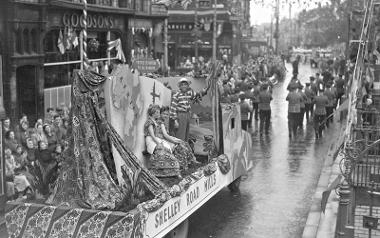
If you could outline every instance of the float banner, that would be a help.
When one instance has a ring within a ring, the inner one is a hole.
[[[126,146],[130,148],[141,162],[146,165],[143,154],[146,148],[144,134],[144,125],[147,119],[147,110],[150,104],[156,104],[162,106],[169,106],[171,98],[171,91],[165,87],[162,83],[154,79],[140,76],[138,71],[132,72],[128,65],[119,65],[112,73],[105,85],[105,98],[107,117],[111,124],[124,141]],[[113,152],[117,175],[120,182],[123,181],[122,176],[121,167],[125,163],[114,147]]]
[[[229,183],[228,175],[223,175],[218,168],[214,173],[209,176],[203,176],[178,197],[173,198],[167,201],[161,208],[156,211],[149,213],[146,222],[145,233],[145,237],[163,237],[168,232],[174,228],[183,221],[195,211]]]

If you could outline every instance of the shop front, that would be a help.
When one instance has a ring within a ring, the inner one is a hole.
[[[70,9],[52,9],[48,11],[47,20],[47,30],[43,42],[45,56],[44,63],[44,104],[45,110],[50,107],[55,108],[65,106],[69,107],[70,101],[70,87],[73,71],[82,67],[82,32],[83,26],[82,22],[83,16],[82,11]],[[121,16],[113,14],[94,13],[90,12],[87,20],[88,24],[87,37],[87,53],[90,63],[91,69],[100,73],[108,69],[111,61],[118,55],[117,48],[109,49],[108,43],[111,41],[121,40],[121,51],[126,38],[125,29],[125,19]]]
[[[159,18],[158,19],[152,18],[143,18],[136,17],[128,19],[128,29],[132,36],[131,44],[129,46],[131,58],[131,62],[151,62],[156,61],[161,62],[163,58],[164,51],[164,47],[163,43],[164,39],[163,32],[164,24],[163,19]]]

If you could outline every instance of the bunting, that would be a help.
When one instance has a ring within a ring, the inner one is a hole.
[[[120,38],[114,41],[109,41],[108,44],[108,51],[110,51],[115,48],[117,53],[116,57],[124,63],[126,62],[126,59],[122,49],[121,42]]]
[[[65,52],[64,39],[63,35],[62,30],[60,30],[58,39],[57,46],[61,54],[64,54]]]
[[[165,5],[167,7],[173,7],[178,4],[182,6],[185,10],[192,2],[192,0],[152,0],[152,4],[159,5]]]

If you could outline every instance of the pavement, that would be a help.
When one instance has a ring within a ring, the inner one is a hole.
[[[337,178],[341,173],[340,169],[339,164],[343,156],[339,153],[336,158],[334,156],[340,145],[343,142],[345,125],[343,124],[341,127],[341,131],[337,141],[334,142],[330,147],[325,160],[324,166],[321,173],[315,194],[314,193],[312,204],[310,209],[305,227],[301,238],[335,238],[335,229],[336,225],[338,208],[339,204],[339,196],[333,189],[327,201],[326,207],[324,212],[322,211],[321,204],[322,198],[322,194]]]

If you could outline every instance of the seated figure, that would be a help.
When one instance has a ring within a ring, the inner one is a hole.
[[[176,176],[181,177],[181,169],[186,171],[189,161],[196,161],[189,145],[177,138],[169,135],[166,130],[165,125],[160,113],[160,107],[157,105],[151,105],[148,110],[148,118],[144,126],[144,132],[147,152],[152,155],[150,161],[150,169],[156,177],[171,177]]]
[[[7,192],[8,194],[6,195],[11,196],[12,194],[10,193],[14,192],[20,197],[27,194],[27,192],[31,191],[31,185],[28,180],[26,176],[23,173],[20,164],[16,162],[12,154],[11,149],[7,148],[6,147],[4,151],[5,161],[5,173],[6,177],[7,185],[9,188]]]

